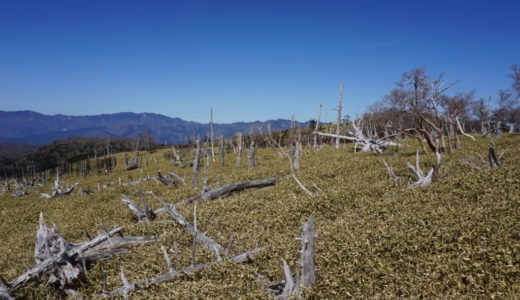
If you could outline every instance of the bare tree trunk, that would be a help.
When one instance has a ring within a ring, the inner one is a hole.
[[[213,111],[211,106],[210,108],[210,134],[211,150],[211,154],[214,161],[215,154],[214,149],[213,143],[214,145],[214,140],[213,123]]]
[[[243,149],[243,134],[241,133],[237,133],[237,141],[238,147],[236,159],[236,166],[240,166],[241,164],[242,155]]]
[[[337,119],[336,134],[339,135],[340,135],[340,129],[342,114],[343,86],[343,81],[341,81],[339,87],[338,105],[337,112],[338,112]],[[340,146],[340,138],[336,138],[336,148],[339,148]]]
[[[224,137],[222,134],[219,138],[220,152],[220,164],[223,168],[224,165],[225,151]]]
[[[248,168],[254,168],[256,165],[256,148],[255,141],[253,140],[250,145],[248,157]]]
[[[193,186],[196,187],[198,186],[198,174],[200,166],[200,141],[198,137],[196,141],[196,146],[195,157],[193,161],[193,165],[192,182]]]
[[[318,115],[314,131],[319,131],[320,117],[321,119],[322,108],[323,104],[320,104],[319,114]],[[316,149],[318,148],[318,144],[317,142],[318,136],[316,135],[314,135],[314,142],[313,146],[315,150]]]

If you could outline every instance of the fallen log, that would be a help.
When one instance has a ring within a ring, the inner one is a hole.
[[[171,264],[167,264],[170,258],[166,259],[167,255],[165,257],[168,268],[168,272],[160,275],[149,278],[133,283],[129,283],[124,274],[124,269],[121,267],[121,275],[123,286],[117,289],[108,291],[103,291],[102,297],[109,297],[117,295],[128,295],[129,292],[137,288],[141,288],[151,284],[156,284],[172,280],[176,278],[181,277],[191,272],[198,271],[213,265],[222,263],[224,260],[217,260],[210,262],[186,267],[181,270],[176,270],[171,267]],[[262,250],[261,248],[257,248],[228,258],[235,263],[244,263],[250,261],[256,253]]]
[[[32,282],[40,281],[44,276],[48,275],[47,283],[64,293],[70,296],[76,294],[75,289],[78,283],[85,279],[85,273],[87,265],[95,262],[101,259],[109,258],[117,254],[125,254],[133,247],[139,245],[156,241],[158,237],[150,236],[140,236],[110,237],[123,231],[123,227],[118,227],[109,231],[108,230],[91,240],[76,244],[67,242],[58,232],[56,226],[51,229],[45,223],[41,213],[36,237],[35,256],[36,265],[23,274],[15,278],[9,282],[4,281],[0,287],[0,299],[3,298],[9,299],[11,293]]]
[[[256,180],[251,180],[227,184],[218,188],[208,191],[200,195],[194,196],[190,198],[184,200],[176,204],[176,206],[188,203],[193,203],[202,200],[213,200],[218,198],[225,197],[234,192],[240,191],[245,189],[254,188],[261,188],[274,185],[279,179],[278,177],[271,177],[273,178],[268,178]]]
[[[35,250],[35,258],[38,264],[26,272],[0,287],[0,294],[9,294],[32,282],[38,281],[45,275],[50,274],[54,276],[61,286],[65,287],[73,280],[78,279],[82,265],[83,255],[86,251],[107,240],[110,236],[122,231],[123,227],[118,227],[100,235],[90,241],[76,245],[70,245],[57,233],[57,229],[49,229],[43,221],[43,215],[40,213],[40,225],[37,236],[37,244]]]
[[[164,211],[170,215],[179,225],[183,227],[194,236],[200,242],[207,248],[215,252],[218,259],[224,249],[222,246],[212,239],[196,229],[195,226],[190,223],[179,213],[175,209],[175,208],[168,204],[162,199],[156,196],[150,192],[150,193],[156,200],[160,201],[163,206]]]
[[[66,190],[62,190],[60,181],[59,176],[57,173],[56,179],[54,183],[54,187],[52,192],[50,195],[45,193],[41,193],[41,197],[48,199],[67,195],[71,194],[74,189],[79,183],[77,182],[71,186],[67,186]]]

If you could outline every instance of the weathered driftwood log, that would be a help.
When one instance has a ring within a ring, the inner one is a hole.
[[[316,278],[316,269],[314,260],[315,256],[315,243],[317,237],[314,219],[314,216],[311,215],[308,222],[304,222],[302,226],[302,231],[300,240],[301,242],[301,248],[300,252],[301,256],[299,263],[300,269],[296,272],[296,276],[293,277],[292,273],[286,261],[283,259],[283,267],[285,279],[281,293],[277,294],[277,298],[284,299],[293,299],[302,297],[302,287],[306,287],[308,288],[315,284]],[[274,288],[272,285],[268,290],[275,291],[281,289],[281,287]]]
[[[166,203],[164,200],[156,196],[150,192],[150,193],[156,200],[160,201],[163,206],[164,211],[170,215],[179,225],[183,227],[189,232],[196,237],[197,240],[210,250],[214,251],[218,259],[224,248],[219,244],[215,241],[207,236],[203,233],[199,231],[190,223],[179,213],[175,209],[175,208]]]
[[[123,286],[117,289],[108,291],[103,291],[102,296],[105,297],[109,297],[117,295],[123,295],[124,297],[128,297],[128,293],[137,288],[141,288],[153,284],[170,281],[176,278],[181,277],[189,273],[201,270],[205,268],[213,265],[222,263],[224,261],[220,259],[206,263],[189,266],[179,270],[174,269],[171,264],[170,260],[164,248],[162,248],[168,270],[168,272],[160,275],[149,278],[133,283],[129,282],[124,274],[124,269],[121,267],[121,275]],[[228,258],[235,263],[244,263],[249,261],[253,258],[255,254],[261,251],[261,247],[256,249],[242,253]]]
[[[83,261],[85,252],[107,240],[112,235],[121,232],[123,228],[119,227],[102,234],[87,242],[75,245],[67,243],[63,237],[58,233],[56,228],[50,230],[45,224],[43,218],[43,214],[40,214],[40,225],[38,229],[35,250],[35,257],[37,264],[26,272],[0,287],[0,294],[9,294],[30,283],[38,281],[45,275],[49,275],[49,282],[64,290],[68,290],[81,275],[84,270],[84,266]]]
[[[193,203],[197,201],[204,200],[213,200],[221,197],[225,197],[234,192],[240,191],[245,189],[254,188],[261,188],[274,185],[280,178],[274,177],[272,178],[268,178],[255,180],[251,180],[227,184],[218,188],[208,191],[200,195],[194,196],[190,198],[184,200],[176,204],[176,206],[188,203]]]
[[[419,151],[417,148],[416,153],[416,164],[415,168],[411,163],[407,163],[407,167],[416,175],[418,179],[414,182],[409,185],[412,187],[419,187],[426,186],[430,184],[435,173],[439,171],[440,166],[441,162],[441,154],[438,152],[435,153],[436,160],[434,164],[427,174],[425,175],[421,169],[419,163]]]

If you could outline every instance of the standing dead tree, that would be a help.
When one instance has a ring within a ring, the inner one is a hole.
[[[252,140],[252,141],[249,148],[248,157],[248,168],[254,168],[256,165],[256,145],[254,140]]]
[[[280,299],[293,299],[303,297],[302,288],[310,288],[315,284],[316,280],[315,251],[317,234],[313,215],[311,215],[308,221],[303,223],[301,231],[301,238],[297,238],[301,241],[300,258],[297,264],[301,267],[296,272],[294,277],[286,261],[283,259],[283,267],[285,279],[286,280],[277,282],[273,285],[267,287],[270,291],[274,292],[276,297]]]
[[[210,108],[210,135],[211,151],[211,155],[214,161],[215,154],[214,149],[214,139],[213,122],[213,110],[211,106]]]
[[[461,160],[462,163],[469,166],[474,169],[478,171],[483,171],[486,169],[498,167],[502,165],[502,159],[504,155],[510,149],[506,149],[502,151],[497,155],[493,143],[490,143],[488,151],[488,156],[486,161],[483,156],[479,154],[478,157],[469,157],[465,159]]]
[[[200,151],[201,153],[200,145],[200,141],[197,137],[196,144],[195,156],[193,162],[192,182],[193,187],[197,187],[198,185],[198,174],[200,166]]]
[[[243,151],[243,134],[239,132],[239,133],[236,134],[237,149],[236,150],[236,166],[240,166],[241,164],[242,155]]]
[[[182,164],[182,160],[179,155],[174,146],[172,146],[173,161],[173,165],[176,166],[180,166]]]
[[[319,131],[320,121],[322,110],[323,104],[320,104],[320,106],[319,113],[317,118],[316,123],[314,130],[316,132],[318,132]],[[314,140],[313,147],[315,150],[318,149],[318,135],[315,135],[313,136]]]
[[[339,93],[338,100],[337,115],[336,134],[338,136],[340,135],[340,129],[342,117],[342,110],[343,90],[343,81],[341,81],[339,85]],[[340,146],[340,139],[339,137],[336,137],[336,148],[339,148]]]
[[[223,168],[225,161],[225,142],[224,137],[225,136],[221,135],[219,137],[219,150],[220,164]]]

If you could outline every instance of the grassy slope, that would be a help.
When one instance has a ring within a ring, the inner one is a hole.
[[[281,259],[286,259],[294,269],[298,255],[299,242],[295,241],[302,221],[315,214],[318,233],[317,252],[318,281],[316,287],[307,293],[308,298],[369,297],[401,296],[406,297],[432,296],[443,297],[490,295],[516,297],[520,296],[520,147],[518,135],[506,135],[496,142],[498,150],[510,148],[504,157],[504,167],[478,173],[458,162],[464,157],[487,152],[487,140],[475,142],[464,139],[462,149],[450,155],[444,155],[442,173],[447,175],[442,181],[425,188],[414,189],[392,185],[377,155],[325,148],[319,152],[307,151],[297,176],[312,190],[311,180],[324,191],[307,197],[288,176],[269,189],[244,191],[226,198],[199,204],[197,210],[198,227],[223,245],[231,236],[235,237],[234,253],[254,248],[256,244],[268,247],[251,264],[241,265],[227,263],[163,284],[135,291],[132,296],[137,299],[162,299],[175,297],[248,298],[263,298],[268,296],[255,278],[255,273],[261,273],[273,279],[282,279]],[[85,230],[93,236],[99,229],[100,218],[109,227],[117,225],[124,226],[126,234],[137,235],[164,234],[158,243],[138,248],[131,254],[97,264],[88,272],[90,283],[80,290],[88,298],[101,292],[102,278],[106,274],[110,289],[120,287],[119,269],[124,264],[128,280],[134,281],[166,272],[166,267],[160,248],[160,243],[171,249],[174,241],[179,245],[179,252],[173,263],[178,268],[190,265],[191,237],[175,224],[133,223],[131,211],[120,201],[120,193],[134,194],[137,187],[112,187],[89,196],[71,196],[53,199],[34,205],[22,206],[38,200],[37,191],[48,192],[49,186],[29,191],[31,195],[18,198],[0,195],[0,274],[9,279],[23,272],[25,267],[33,264],[34,238],[39,212],[43,211],[47,222],[57,224],[65,238],[72,242],[83,240]],[[201,171],[215,188],[218,176],[222,184],[248,179],[288,175],[288,159],[279,158],[270,150],[260,150],[258,154],[259,167],[251,169],[234,167],[234,155],[227,155],[225,168],[216,162]],[[145,191],[151,190],[171,202],[177,202],[198,192],[190,187],[166,187],[150,181],[138,186]],[[395,158],[389,151],[384,157],[399,176],[409,176],[404,163],[414,161],[415,145],[410,145]],[[162,172],[172,169],[169,162],[163,160],[163,153],[157,152],[150,157],[143,173],[153,175],[158,167]],[[29,298],[55,298],[54,294],[42,285],[34,285],[19,292]],[[108,181],[108,175],[93,176],[84,181],[78,178],[63,178],[65,182],[81,181],[81,185],[93,188]],[[119,164],[112,178],[127,179],[127,172],[135,178],[141,177],[139,170],[124,172]],[[212,254],[198,247],[197,262],[212,260]],[[193,208],[188,205],[179,209],[190,221],[193,217]],[[423,169],[433,162],[433,155],[421,155]],[[191,179],[191,169],[173,170],[187,179]],[[158,209],[159,204],[150,199],[152,205]]]

